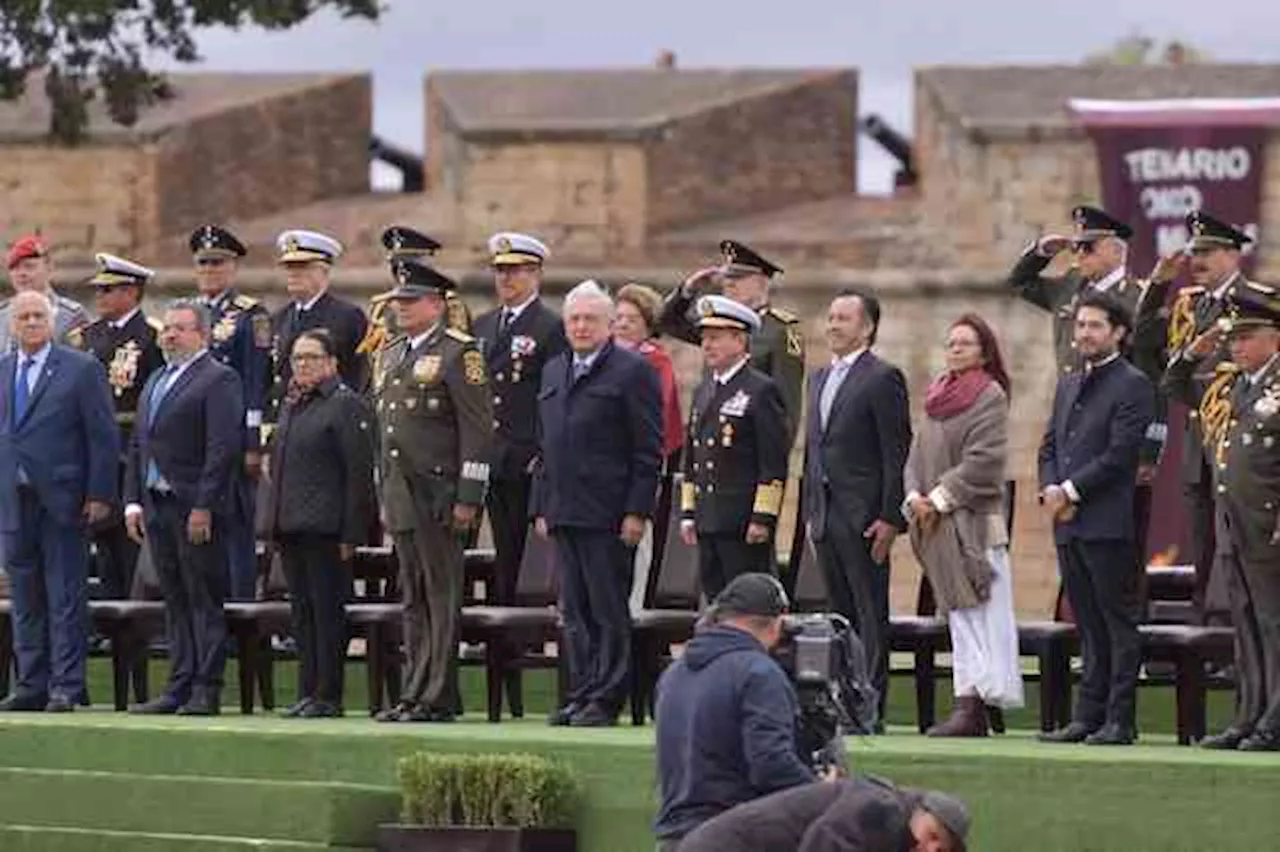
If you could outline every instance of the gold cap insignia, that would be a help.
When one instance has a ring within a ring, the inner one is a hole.
[[[699,305],[698,309],[700,316],[705,317],[713,316],[715,312],[713,303],[709,300],[703,300]]]
[[[496,243],[496,246],[499,253],[506,253],[512,251],[512,244],[508,237],[500,237]]]
[[[398,251],[402,249],[404,245],[404,240],[402,234],[397,230],[392,232],[390,243],[391,250]]]
[[[1194,235],[1199,236],[1203,235],[1205,231],[1205,225],[1198,217],[1192,221],[1192,231]]]
[[[289,236],[285,242],[285,251],[290,253],[298,251],[299,247],[298,239],[294,236]]]

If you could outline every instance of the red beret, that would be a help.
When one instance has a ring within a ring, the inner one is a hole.
[[[47,256],[48,246],[39,235],[26,235],[15,241],[10,247],[6,256],[6,265],[10,270],[21,261],[30,258]]]

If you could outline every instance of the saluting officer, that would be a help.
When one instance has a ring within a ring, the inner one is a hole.
[[[99,253],[95,257],[97,272],[89,281],[95,292],[95,305],[99,318],[82,329],[72,329],[67,342],[94,354],[105,367],[115,409],[115,417],[121,436],[120,478],[122,484],[125,472],[126,454],[135,420],[141,390],[153,372],[164,367],[164,358],[156,340],[161,324],[145,315],[140,306],[145,286],[155,274],[151,269],[111,254]],[[128,536],[123,517],[117,510],[94,531],[99,575],[109,599],[129,598],[139,548]]]
[[[394,289],[373,296],[369,304],[369,324],[367,332],[357,351],[370,357],[370,375],[377,375],[379,369],[377,363],[378,353],[397,335],[394,312],[389,306]],[[405,226],[395,225],[385,230],[380,238],[389,264],[402,259],[429,265],[430,261],[441,247],[439,241],[424,233]],[[447,307],[446,315],[449,326],[467,334],[471,333],[472,320],[468,307],[457,293],[450,291],[445,295]]]
[[[741,242],[725,239],[720,244],[723,264],[696,272],[666,298],[657,324],[660,331],[696,345],[700,338],[694,302],[713,280],[719,279],[725,296],[754,310],[760,318],[760,325],[753,333],[750,345],[751,366],[772,379],[782,395],[788,420],[786,448],[790,449],[802,414],[805,344],[799,316],[770,304],[770,293],[774,276],[784,271]]]
[[[1171,361],[1224,317],[1229,302],[1247,282],[1240,269],[1242,249],[1252,241],[1247,234],[1201,210],[1188,215],[1185,222],[1192,237],[1183,252],[1169,260],[1178,265],[1189,260],[1191,284],[1180,289],[1171,308],[1168,331],[1168,350]],[[1188,407],[1180,469],[1196,573],[1195,605],[1208,620],[1228,606],[1225,577],[1214,578],[1214,482],[1213,453],[1225,427],[1226,413],[1214,394],[1199,393],[1193,397],[1183,397]],[[1222,340],[1216,351],[1197,360],[1196,386],[1209,390],[1217,377],[1219,382],[1227,381],[1216,369],[1231,356]]]
[[[786,415],[778,387],[768,376],[750,366],[749,340],[760,325],[760,316],[750,308],[724,296],[701,297],[697,306],[702,349],[709,372],[694,392],[681,489],[681,535],[687,544],[698,546],[702,590],[710,601],[738,574],[750,572],[777,573],[773,539],[787,474]]]
[[[493,424],[489,382],[484,359],[473,338],[447,326],[445,292],[456,288],[455,282],[429,267],[405,260],[394,262],[392,271],[400,285],[391,296],[401,334],[387,349],[375,386],[381,442],[382,494],[388,528],[393,536],[400,568],[399,583],[403,599],[407,656],[405,684],[400,703],[378,715],[380,721],[451,721],[455,715],[450,686],[450,672],[456,651],[463,579],[463,541],[476,521],[489,477],[489,455]]]
[[[561,317],[540,299],[544,263],[550,252],[540,240],[524,234],[508,232],[493,235],[487,243],[499,306],[475,319],[475,331],[492,379],[492,403],[495,433],[492,477],[487,504],[496,553],[494,603],[507,606],[513,602],[528,527],[531,481],[530,465],[537,452],[537,398],[545,363],[568,347]]]
[[[196,281],[201,300],[209,308],[211,321],[210,354],[220,362],[232,368],[240,378],[246,411],[244,460],[238,471],[233,489],[233,505],[227,515],[228,600],[252,600],[255,595],[256,563],[254,527],[257,482],[261,471],[262,450],[261,431],[270,367],[272,335],[270,314],[259,301],[236,291],[234,284],[240,258],[248,254],[245,246],[232,232],[213,223],[195,229],[188,240],[193,259]]]
[[[1201,742],[1205,748],[1280,752],[1280,298],[1274,288],[1246,281],[1237,285],[1218,322],[1196,337],[1170,365],[1168,381],[1185,398],[1202,397],[1201,410],[1216,409],[1222,425],[1212,451],[1217,476],[1216,573],[1225,576],[1236,640],[1237,699],[1235,719],[1226,730]],[[1215,357],[1225,342],[1232,361],[1218,364],[1213,380],[1206,382],[1199,364]]]
[[[1056,362],[1061,376],[1080,370],[1082,361],[1074,345],[1075,313],[1080,297],[1089,292],[1106,292],[1116,299],[1134,319],[1134,328],[1122,352],[1157,387],[1165,369],[1165,318],[1161,309],[1172,276],[1167,265],[1158,266],[1154,282],[1134,277],[1126,267],[1128,244],[1133,228],[1098,207],[1081,205],[1072,210],[1073,230],[1070,236],[1047,234],[1028,246],[1011,271],[1008,282],[1022,299],[1052,314]],[[1156,419],[1148,429],[1140,454],[1139,483],[1148,484],[1153,478],[1167,435],[1166,406],[1158,396]],[[1043,270],[1063,251],[1071,252],[1072,266],[1063,277],[1045,276]]]

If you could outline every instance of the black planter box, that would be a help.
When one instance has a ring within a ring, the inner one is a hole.
[[[378,852],[576,852],[576,832],[570,829],[495,827],[435,827],[404,825],[380,825],[378,831]]]

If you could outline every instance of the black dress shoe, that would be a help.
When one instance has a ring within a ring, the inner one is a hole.
[[[1262,752],[1271,752],[1280,751],[1280,729],[1259,729],[1241,741],[1238,747],[1239,751]]]
[[[192,699],[176,710],[176,716],[215,716],[220,715],[220,708],[218,700],[210,697],[201,697]]]
[[[451,723],[455,721],[457,716],[452,707],[444,708],[429,708],[427,711],[429,715],[429,721],[436,723]]]
[[[59,694],[52,695],[44,709],[47,713],[68,713],[73,712],[76,706],[76,702],[72,701],[69,697]]]
[[[584,708],[579,703],[572,702],[550,712],[548,716],[548,724],[552,726],[568,726],[574,716]]]
[[[41,694],[23,694],[13,693],[0,701],[0,712],[36,712],[43,711],[48,703],[48,697]]]
[[[617,724],[617,713],[612,713],[598,705],[592,704],[575,714],[571,719],[569,724],[573,727],[609,727]]]
[[[296,718],[305,715],[305,711],[316,701],[309,697],[304,697],[280,711],[279,715],[283,718]]]
[[[308,719],[323,718],[337,718],[343,716],[343,711],[341,707],[335,704],[329,702],[314,700],[309,700],[309,703],[298,712],[297,717]]]
[[[1134,728],[1117,724],[1108,724],[1086,737],[1084,741],[1087,745],[1131,745],[1136,741],[1137,734]]]
[[[413,705],[407,702],[400,702],[379,712],[375,716],[375,721],[382,722],[398,722],[403,721],[402,717],[412,711]]]
[[[1218,734],[1205,737],[1199,744],[1201,748],[1212,750],[1235,750],[1239,748],[1240,744],[1251,735],[1247,732],[1232,725]]]
[[[1038,734],[1038,739],[1043,742],[1056,743],[1079,743],[1083,741],[1097,730],[1088,726],[1081,722],[1073,721],[1065,727],[1055,731]]]
[[[128,711],[132,714],[143,715],[172,715],[177,713],[182,704],[176,699],[169,696],[162,696],[144,703],[131,706]]]

